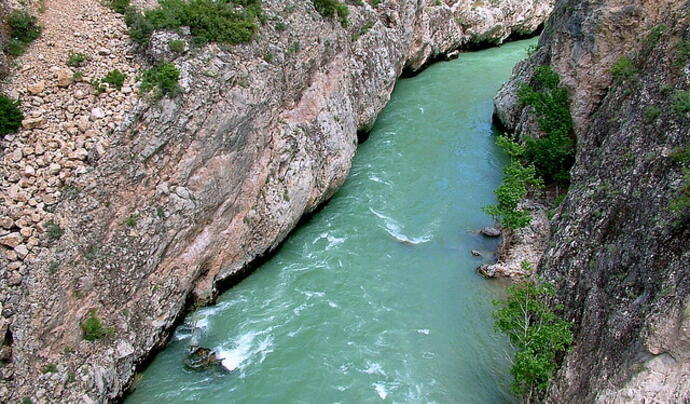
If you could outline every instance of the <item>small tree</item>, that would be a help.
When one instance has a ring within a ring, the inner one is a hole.
[[[21,123],[24,117],[22,112],[19,108],[19,103],[10,99],[10,98],[4,95],[0,94],[0,138],[7,134],[14,133],[21,127]]]
[[[567,350],[573,339],[570,324],[558,316],[543,300],[555,294],[553,286],[543,282],[526,281],[509,286],[506,299],[492,302],[497,307],[494,312],[495,328],[508,336],[512,345],[517,349],[511,371],[513,378],[512,390],[517,394],[523,395],[528,404],[547,389],[552,375],[557,367],[556,356]]]

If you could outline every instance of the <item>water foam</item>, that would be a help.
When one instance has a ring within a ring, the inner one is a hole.
[[[217,349],[218,356],[221,360],[221,365],[230,371],[239,370],[252,363],[252,358],[256,358],[257,363],[262,363],[269,353],[273,352],[273,339],[270,335],[264,338],[258,339],[260,333],[254,332],[249,332],[239,336],[236,340],[232,349],[227,349],[222,347]]]
[[[370,207],[369,210],[375,215],[380,218],[384,220],[385,229],[393,238],[402,243],[414,245],[428,242],[432,239],[431,235],[426,235],[418,237],[410,237],[402,233],[401,227],[394,219],[380,213]]]

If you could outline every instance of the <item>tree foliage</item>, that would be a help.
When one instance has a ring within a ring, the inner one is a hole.
[[[540,137],[526,137],[526,145],[525,158],[535,165],[538,175],[547,183],[557,183],[566,186],[569,182],[569,171],[574,162],[575,150],[575,141],[572,133],[573,123],[569,108],[570,104],[569,97],[567,90],[559,85],[560,79],[557,74],[548,66],[542,66],[537,69],[535,77],[536,87],[525,84],[518,90],[518,97],[520,102],[533,107],[539,129],[545,134]]]
[[[541,187],[542,183],[541,179],[537,177],[535,166],[532,164],[524,164],[523,160],[525,152],[525,147],[505,136],[499,136],[496,143],[507,153],[511,160],[508,165],[504,168],[504,176],[503,181],[495,191],[498,203],[494,205],[490,205],[483,208],[485,212],[493,216],[500,221],[501,225],[508,228],[515,229],[527,226],[531,221],[531,217],[528,212],[518,209],[518,205],[523,198],[527,195],[529,186]]]
[[[525,281],[510,286],[507,291],[507,298],[493,302],[496,308],[493,314],[496,330],[505,333],[513,346],[517,349],[511,371],[513,378],[512,390],[517,394],[524,395],[528,403],[548,388],[550,379],[557,367],[557,356],[566,351],[572,342],[573,338],[570,324],[558,316],[544,300],[555,294],[554,286],[543,282]]]
[[[21,127],[21,123],[24,117],[22,112],[19,108],[19,103],[0,93],[0,138],[1,138],[8,134],[16,132]]]

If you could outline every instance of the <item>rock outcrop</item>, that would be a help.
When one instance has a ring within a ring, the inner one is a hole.
[[[684,49],[690,36],[690,2],[670,0],[586,1],[559,0],[539,42],[541,48],[528,60],[517,66],[512,79],[496,97],[497,114],[503,125],[517,133],[535,133],[530,111],[516,102],[516,90],[521,82],[530,82],[537,66],[550,63],[571,94],[578,150],[569,191],[552,222],[552,234],[538,268],[540,275],[557,286],[559,303],[565,304],[565,316],[574,324],[575,344],[567,354],[544,401],[555,403],[647,403],[680,403],[690,401],[690,225],[687,215],[669,208],[686,182],[680,165],[671,158],[672,151],[690,145],[690,116],[673,95],[687,93],[690,85],[690,59]],[[618,62],[615,77],[610,68]]]
[[[320,16],[309,1],[263,1],[268,20],[253,43],[231,47],[214,45],[169,56],[182,73],[180,97],[131,102],[131,93],[107,91],[122,107],[116,108],[89,92],[87,103],[36,102],[46,90],[58,100],[79,84],[68,84],[64,73],[61,87],[54,76],[42,80],[13,81],[9,88],[29,100],[28,115],[45,121],[28,123],[18,135],[6,138],[2,194],[2,236],[37,239],[23,250],[5,242],[0,263],[3,337],[0,401],[19,401],[26,396],[35,402],[108,402],[122,396],[139,365],[166,341],[174,324],[190,305],[208,302],[229,282],[250,270],[256,259],[275,249],[302,217],[326,201],[345,180],[357,145],[357,132],[368,130],[388,99],[402,70],[419,70],[431,59],[471,44],[497,44],[509,37],[535,31],[553,7],[550,0],[460,1],[383,1],[375,8],[366,3],[351,5],[348,28]],[[96,55],[124,63],[122,69],[139,69],[138,56],[131,56],[105,26],[82,34],[106,35],[116,49],[96,49]],[[60,128],[57,140],[47,127],[70,106],[89,112],[89,120]],[[54,183],[62,187],[50,202],[34,199],[34,186],[42,180],[51,186],[35,190],[53,192]],[[52,36],[48,25],[23,60],[41,59],[34,51],[50,44],[40,42]],[[53,162],[35,154],[37,141],[48,143]],[[88,316],[97,339],[85,341],[81,325]],[[81,0],[109,18],[115,17],[94,0]],[[51,8],[72,4],[66,0],[48,0],[48,16]],[[23,211],[41,207],[27,222]],[[32,107],[41,107],[41,115],[31,113]],[[83,43],[99,43],[98,36]],[[66,172],[62,161],[72,162]],[[42,137],[30,134],[41,129]]]

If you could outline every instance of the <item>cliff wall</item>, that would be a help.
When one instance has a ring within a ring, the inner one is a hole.
[[[690,62],[687,49],[690,32],[689,1],[579,1],[559,0],[541,36],[539,50],[515,68],[513,77],[496,96],[496,116],[505,126],[519,134],[536,134],[531,111],[517,102],[516,91],[521,82],[531,82],[536,66],[550,63],[570,92],[577,144],[576,162],[571,171],[572,181],[568,194],[551,223],[551,235],[538,269],[541,276],[557,286],[557,301],[565,305],[565,316],[574,323],[575,344],[564,360],[545,401],[556,403],[641,403],[645,402],[678,403],[690,401],[690,264],[690,212],[672,210],[673,202],[687,192],[687,177],[675,154],[690,145],[690,116],[686,99],[690,83]]]

